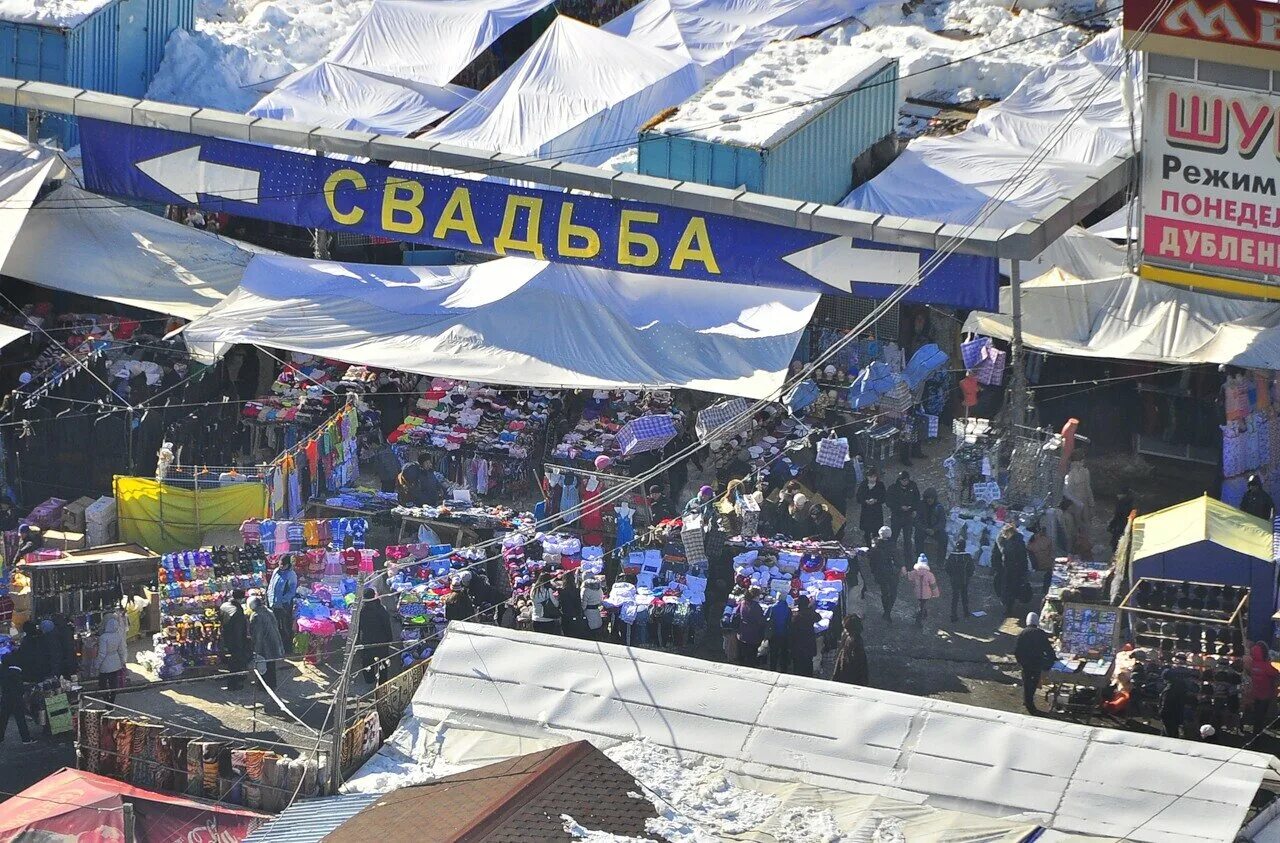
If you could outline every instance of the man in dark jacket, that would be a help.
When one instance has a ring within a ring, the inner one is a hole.
[[[52,660],[50,655],[48,642],[35,621],[29,620],[23,623],[21,642],[15,654],[25,682],[36,683],[52,674]]]
[[[865,480],[857,487],[856,499],[860,506],[859,527],[863,534],[864,540],[869,546],[884,522],[884,507],[887,491],[876,470],[872,469],[867,472]]]
[[[893,531],[893,539],[895,543],[902,539],[902,559],[915,559],[915,547],[914,536],[917,514],[922,502],[920,491],[916,483],[912,481],[908,472],[904,471],[899,474],[897,481],[887,490],[887,500],[890,516],[890,525]]]
[[[1258,474],[1250,474],[1247,483],[1247,488],[1240,505],[1241,510],[1265,521],[1271,523],[1275,509],[1273,499],[1263,486]]]
[[[790,635],[792,620],[792,611],[784,594],[778,600],[766,613],[766,619],[770,633],[768,655],[770,669],[779,672],[788,672],[791,656]]]
[[[416,463],[407,463],[402,469],[396,485],[401,504],[417,506],[439,506],[443,500],[444,490],[437,477],[431,462],[431,455],[425,451],[418,456]]]
[[[1016,604],[1029,596],[1029,556],[1026,544],[1021,534],[1013,524],[1006,522],[995,542],[992,553],[993,582],[996,592],[1004,606],[1005,617],[1014,617]]]
[[[753,586],[748,589],[745,595],[736,608],[738,652],[739,663],[745,666],[757,667],[760,644],[764,638],[766,623],[764,612],[759,603],[760,590]]]
[[[394,633],[390,615],[373,588],[365,588],[359,615],[358,643],[361,647],[361,658],[364,680],[371,685],[377,685],[385,681],[389,666],[387,659]]]
[[[958,607],[962,608],[965,615],[969,616],[968,587],[976,568],[973,555],[966,550],[965,540],[962,535],[946,558],[945,571],[948,577],[951,594],[951,621],[956,622],[960,619],[957,611]]]
[[[891,527],[881,527],[868,552],[869,564],[872,576],[876,581],[880,592],[883,614],[886,622],[891,624],[891,614],[897,595],[898,586],[903,570],[895,558],[896,546],[893,541]]]
[[[927,557],[931,566],[938,567],[944,563],[946,543],[946,513],[934,488],[925,489],[917,517],[916,534],[919,551]]]
[[[565,571],[557,582],[561,626],[562,634],[567,637],[586,638],[586,617],[575,571]]]
[[[11,717],[16,720],[18,734],[23,743],[33,743],[25,716],[25,707],[23,670],[19,662],[17,651],[5,655],[0,664],[0,741],[4,740]]]
[[[1179,670],[1169,668],[1163,672],[1162,677],[1164,684],[1159,697],[1159,712],[1165,736],[1175,738],[1181,737],[1181,729],[1185,716],[1185,710],[1187,699],[1187,684]]]
[[[1015,645],[1015,659],[1021,669],[1024,705],[1028,713],[1035,715],[1040,713],[1035,706],[1034,696],[1039,683],[1042,672],[1051,668],[1056,660],[1056,655],[1049,635],[1039,628],[1039,616],[1034,612],[1027,615],[1025,628],[1020,632]]]
[[[242,589],[235,589],[228,600],[220,606],[221,624],[221,637],[224,649],[228,657],[228,666],[232,674],[228,680],[227,690],[237,691],[243,689],[245,681],[245,673],[249,664],[251,651],[248,633],[248,619],[243,603],[246,592]]]
[[[791,617],[789,628],[789,644],[790,668],[792,673],[799,676],[813,676],[813,661],[817,653],[817,637],[814,625],[821,619],[807,594],[799,594],[796,599],[796,608]],[[775,646],[772,641],[770,647]]]

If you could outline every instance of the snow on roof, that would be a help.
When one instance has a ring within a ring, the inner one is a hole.
[[[658,133],[677,134],[713,142],[766,147],[778,142],[815,115],[831,106],[836,95],[851,91],[891,61],[878,53],[851,47],[839,47],[815,39],[771,43],[703,89],[653,130]]]
[[[1233,841],[1263,778],[1272,771],[1275,758],[1246,750],[1091,727],[878,690],[713,663],[654,651],[456,623],[450,626],[399,730],[347,787],[360,791],[362,779],[393,787],[419,773],[438,751],[423,727],[429,723],[523,739],[584,738],[606,747],[638,737],[668,748],[691,763],[707,757],[718,759],[728,772],[764,781],[811,785],[829,791],[887,797],[965,814],[1036,822],[1057,832],[1147,841]],[[472,742],[473,749],[483,755],[483,742]]]
[[[100,10],[116,0],[0,0],[0,20],[57,27],[73,27]]]

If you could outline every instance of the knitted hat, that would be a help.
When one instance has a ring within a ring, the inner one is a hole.
[[[893,534],[891,528],[887,526],[880,526],[877,536],[882,540],[887,540],[891,539]]]
[[[1032,612],[1026,616],[1025,622],[1025,626],[1030,627],[1037,627],[1039,623],[1039,614]]]
[[[928,570],[929,566],[928,559],[924,554],[920,554],[914,566],[915,570]]]

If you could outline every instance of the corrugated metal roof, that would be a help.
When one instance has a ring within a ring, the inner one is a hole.
[[[294,804],[268,823],[255,830],[243,843],[317,843],[343,823],[380,798],[383,794],[349,794],[302,801]]]

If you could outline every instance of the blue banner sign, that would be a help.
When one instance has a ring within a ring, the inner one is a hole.
[[[499,255],[511,255],[646,274],[882,298],[913,279],[930,254],[743,219],[671,207],[392,168],[159,129],[83,119],[79,122],[86,187],[99,193],[202,208],[305,227]],[[991,310],[996,308],[996,260],[955,254],[940,263],[906,299]]]

